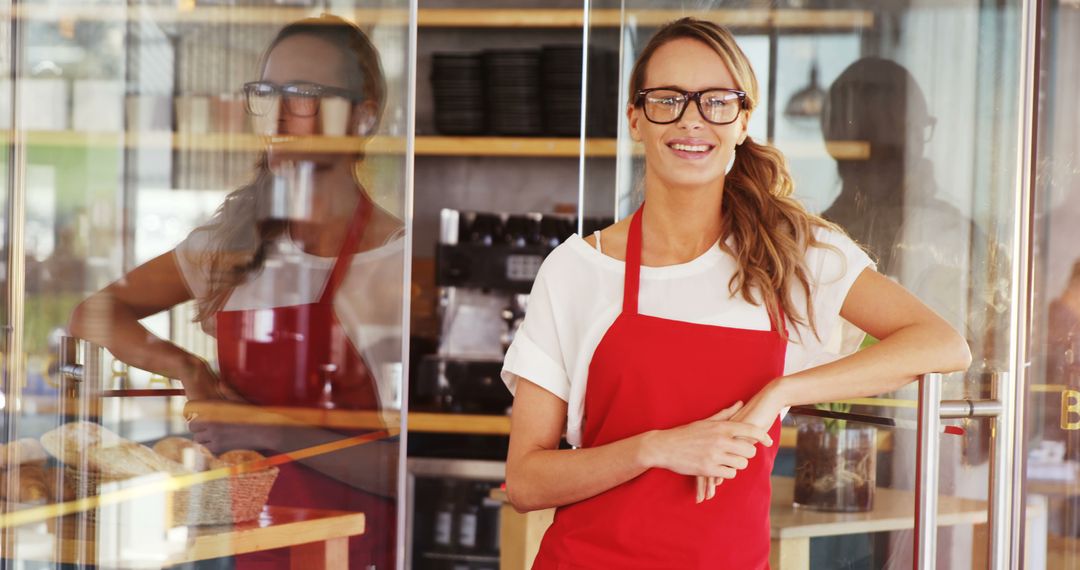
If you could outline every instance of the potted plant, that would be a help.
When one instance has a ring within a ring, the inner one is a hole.
[[[825,511],[859,512],[872,510],[876,482],[876,427],[867,424],[853,423],[840,419],[805,416],[798,419],[795,462],[794,502],[796,506]],[[816,404],[818,409],[849,413],[852,405],[842,403]]]

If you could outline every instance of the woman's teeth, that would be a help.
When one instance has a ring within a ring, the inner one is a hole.
[[[675,150],[687,152],[707,152],[711,148],[707,145],[692,145],[680,144],[676,143],[669,146]]]

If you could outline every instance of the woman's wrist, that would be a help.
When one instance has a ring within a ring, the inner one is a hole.
[[[662,430],[652,430],[641,434],[635,439],[636,447],[636,453],[633,454],[638,468],[649,469],[661,466],[660,454],[663,447],[658,441],[661,437]]]
[[[794,405],[796,405],[797,398],[793,384],[797,384],[790,376],[782,376],[770,382],[765,388],[767,398],[780,409]]]

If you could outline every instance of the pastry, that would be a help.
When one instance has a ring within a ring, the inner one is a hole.
[[[173,436],[162,439],[153,446],[153,451],[168,459],[181,464],[187,468],[196,471],[204,471],[215,463],[215,459],[211,451],[204,446],[187,438]],[[191,459],[185,460],[185,454]]]
[[[220,460],[230,465],[237,465],[265,459],[265,457],[257,452],[250,450],[234,450],[223,453],[219,457]]]
[[[0,472],[0,497],[17,503],[28,504],[38,504],[47,503],[50,495],[48,481],[44,467],[33,464],[28,464]],[[14,490],[14,496],[8,496],[9,478],[14,477],[17,472],[18,480]]]

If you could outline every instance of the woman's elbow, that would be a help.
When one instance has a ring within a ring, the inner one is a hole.
[[[89,320],[87,316],[90,311],[88,305],[93,297],[82,300],[73,310],[68,322],[68,330],[70,335],[77,338],[86,338],[88,334],[88,327],[87,325]]]
[[[946,338],[938,345],[942,352],[942,364],[939,371],[944,373],[965,371],[970,367],[972,360],[970,346],[966,338],[958,332],[950,327]]]
[[[512,467],[512,463],[508,461],[506,475],[506,489],[507,499],[512,508],[519,513],[525,513],[541,509],[529,495],[529,486]]]

